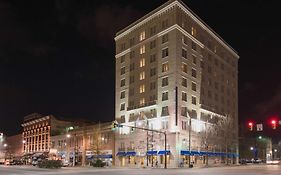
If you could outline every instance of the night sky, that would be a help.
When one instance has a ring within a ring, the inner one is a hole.
[[[69,0],[40,0],[28,1],[8,0],[0,2],[0,131],[4,132],[9,135],[19,133],[23,117],[34,112],[45,114],[51,114],[63,118],[81,118],[94,121],[110,121],[114,119],[115,63],[115,48],[114,39],[115,33],[162,4],[167,0]],[[210,1],[202,0],[183,0],[187,5],[239,53],[240,57],[239,64],[239,115],[241,122],[250,120],[267,119],[274,115],[280,115],[281,109],[281,58],[280,54],[281,48],[281,31],[280,12],[281,4],[278,0],[257,0],[253,1],[239,0],[214,0]]]

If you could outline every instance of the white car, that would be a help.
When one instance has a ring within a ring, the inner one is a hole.
[[[267,164],[276,165],[280,164],[281,162],[280,160],[267,160],[266,162]]]

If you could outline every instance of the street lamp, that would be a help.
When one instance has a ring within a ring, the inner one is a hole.
[[[261,140],[262,138],[262,136],[260,136],[257,138]]]
[[[26,140],[23,140],[22,143],[25,144],[26,142]]]
[[[3,146],[6,148],[8,145],[5,143]]]
[[[66,137],[69,138],[72,136],[69,134],[67,134]]]
[[[255,149],[252,147],[250,147],[250,150],[253,151]]]

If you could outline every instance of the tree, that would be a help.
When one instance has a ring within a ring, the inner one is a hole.
[[[93,152],[94,155],[98,158],[101,152],[100,153],[102,142],[101,144],[102,140],[101,133],[102,133],[101,129],[101,125],[99,122],[99,124],[94,126],[93,131],[93,135],[92,137],[93,141],[91,145]]]

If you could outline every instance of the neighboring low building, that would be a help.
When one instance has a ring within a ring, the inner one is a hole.
[[[51,139],[51,147],[50,152],[53,156],[53,159],[59,159],[65,161],[63,162],[68,162],[72,165],[83,165],[81,166],[89,165],[94,160],[98,158],[101,159],[109,165],[113,165],[112,158],[115,154],[114,149],[114,134],[111,130],[111,123],[99,123],[92,125],[86,126],[75,128],[77,129],[70,130],[66,133],[62,135],[52,136]]]
[[[6,150],[6,158],[11,159],[21,159],[21,158],[23,154],[23,149],[22,134],[18,134],[16,135],[7,137],[6,140],[7,145]]]

